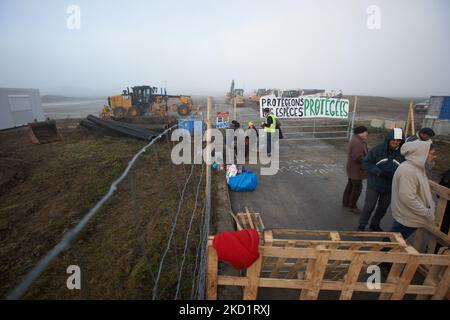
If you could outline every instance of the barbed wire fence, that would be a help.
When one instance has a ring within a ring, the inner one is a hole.
[[[131,196],[131,214],[134,219],[134,229],[136,233],[136,244],[138,254],[144,259],[149,281],[152,285],[150,299],[169,298],[168,293],[162,294],[168,286],[174,290],[171,295],[174,300],[181,298],[204,299],[206,260],[206,251],[211,221],[211,175],[209,166],[205,164],[199,165],[191,164],[189,169],[183,163],[184,183],[180,181],[176,175],[175,165],[169,160],[170,164],[171,180],[175,185],[179,198],[176,212],[173,215],[167,240],[156,255],[160,254],[157,270],[153,270],[146,248],[148,244],[143,231],[146,222],[139,219],[143,214],[139,197]],[[172,146],[168,134],[178,126],[174,125],[163,132],[152,140],[135,154],[128,163],[123,172],[110,186],[108,191],[83,217],[75,227],[68,231],[58,243],[28,272],[20,283],[7,295],[6,299],[21,299],[31,286],[59,255],[70,248],[74,253],[76,260],[85,265],[86,261],[80,252],[80,244],[76,243],[80,233],[102,207],[114,194],[123,180],[127,177],[129,184],[129,188],[132,195],[138,194],[136,186],[136,177],[129,173],[139,157],[158,141],[166,140],[167,152],[170,157]],[[170,252],[174,254],[174,259],[170,259],[170,263],[175,263],[176,276],[174,283],[166,284],[166,288],[161,288],[161,278],[166,269]],[[184,205],[189,193],[193,200],[192,209],[189,216],[187,225],[180,226],[179,221],[182,214],[186,211]],[[162,199],[165,213],[170,214],[171,210],[168,205],[168,194],[164,187],[168,183],[159,173]],[[156,159],[157,171],[160,166],[160,159],[157,148],[152,148]],[[91,298],[91,290],[85,287],[82,293],[83,298]],[[201,185],[205,185],[205,194],[201,195]],[[196,173],[196,167],[201,167],[200,173]],[[188,269],[186,264],[188,259],[191,262]],[[83,287],[88,281],[83,278]],[[177,238],[181,239],[181,245],[177,242]]]

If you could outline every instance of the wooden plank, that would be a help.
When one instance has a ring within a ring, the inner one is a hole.
[[[265,230],[263,234],[263,241],[264,246],[272,246],[273,244],[273,235],[271,230]],[[262,265],[265,266],[267,262],[268,257],[264,255]]]
[[[356,253],[349,267],[344,285],[341,292],[340,300],[350,300],[353,294],[355,286],[362,268],[364,262],[365,254],[360,253]]]
[[[296,235],[315,236],[321,236],[325,238],[328,238],[330,231],[313,230],[307,230],[287,229],[272,229],[274,235]]]
[[[307,264],[306,271],[305,281],[307,282],[307,285],[301,290],[300,294],[300,298],[301,300],[305,300],[307,298],[307,294],[308,290],[311,286],[311,281],[313,276],[313,272],[315,268],[316,263],[316,259],[309,259]],[[299,279],[303,278],[301,277],[303,276],[299,276]]]
[[[317,251],[313,248],[300,248],[272,247],[264,246],[265,252],[265,256],[272,257],[278,257],[293,258],[302,257],[308,259],[317,257]],[[383,252],[361,251],[367,253],[367,260],[368,260],[378,263],[384,262],[395,263],[407,263],[410,255],[408,253],[400,252],[402,253]],[[437,255],[421,254],[419,257],[419,264],[450,265],[450,256],[446,255]],[[350,261],[355,251],[347,250],[331,250],[330,260],[346,260]]]
[[[287,259],[288,258],[278,258],[277,262],[276,262],[275,266],[270,274],[271,279],[272,278],[276,278],[277,275],[280,270],[284,266]],[[287,246],[288,247],[292,247],[293,245],[292,243],[288,243]]]
[[[392,232],[388,232],[356,231],[334,231],[310,230],[288,229],[272,229],[274,235],[290,235],[313,236],[319,236],[325,238],[322,240],[330,239],[330,234],[333,233],[339,234],[341,238],[345,236],[349,237],[362,238],[388,238],[392,241],[395,241],[395,239]],[[315,240],[320,240],[319,238]]]
[[[307,291],[302,290],[301,297],[302,298],[310,300],[317,300],[320,290],[321,283],[326,270],[326,268],[330,254],[330,250],[323,250],[319,249],[319,253],[314,265],[314,270],[307,269],[307,274],[312,271],[312,276],[310,281],[310,285]]]
[[[263,221],[261,217],[261,214],[258,213],[258,217],[261,229],[261,231],[265,230],[265,225],[264,227]]]
[[[433,193],[435,193],[439,194],[440,198],[445,198],[446,200],[450,200],[450,188],[445,187],[441,185],[434,181],[430,180],[429,181],[430,187]]]
[[[382,232],[362,231],[340,231],[339,234],[343,237],[345,236],[359,238],[388,238],[392,242],[396,242],[394,235],[396,233],[390,232]]]
[[[255,229],[255,227],[253,223],[251,215],[247,207],[245,207],[247,219],[248,219],[249,225],[251,229]]]
[[[450,235],[448,235],[442,232],[439,228],[432,226],[425,226],[425,228],[424,228],[429,235],[439,240],[437,241],[442,244],[444,246],[450,246]]]
[[[272,278],[276,278],[277,275],[279,271],[284,265],[285,262],[287,258],[278,258],[275,265],[270,274],[271,279]]]
[[[416,272],[418,265],[418,256],[412,255],[409,261],[405,267],[395,290],[391,297],[392,300],[399,300],[403,299],[404,296],[410,283]]]
[[[304,244],[310,246],[324,245],[328,246],[329,245],[334,247],[339,246],[352,246],[354,245],[362,247],[367,246],[375,245],[394,248],[397,247],[405,247],[408,245],[404,245],[397,242],[377,242],[373,241],[373,242],[366,241],[362,242],[348,241],[343,241],[321,240],[304,240],[282,239],[284,240],[277,239],[273,239],[272,241],[274,245],[283,245],[288,242],[299,244]]]
[[[330,234],[330,240],[335,241],[340,241],[341,239],[340,234],[339,236],[339,232],[333,231],[331,231]]]
[[[264,233],[263,237],[264,241],[264,243],[268,245],[269,246],[271,246],[273,242],[273,234],[272,230],[265,230]]]
[[[441,300],[447,295],[450,288],[450,264],[446,269],[442,277],[439,282],[439,286],[438,286],[436,291],[432,297],[430,298],[433,300]]]
[[[207,262],[207,266],[206,289],[206,300],[217,300],[217,288],[218,266],[218,259],[216,251],[212,245],[212,241],[209,239]]]
[[[431,266],[427,273],[423,283],[425,285],[431,285],[436,286],[438,283],[438,275],[442,269],[444,267],[440,266]],[[428,298],[430,296],[426,295],[417,295],[416,300],[424,300]]]
[[[396,242],[400,245],[405,247],[408,246],[405,240],[401,234],[399,233],[393,233],[393,238],[394,236],[395,242]]]
[[[290,269],[286,275],[285,279],[292,279],[298,271],[298,270],[304,266],[304,261],[302,258],[298,258],[296,262]]]
[[[393,264],[386,280],[386,283],[395,285],[396,286],[400,278],[401,273],[404,268],[404,264],[400,264],[396,263],[398,264]],[[393,294],[389,293],[388,293],[382,292],[379,297],[380,300],[389,300]]]
[[[259,288],[270,288],[293,289],[305,289],[309,287],[310,281],[306,280],[288,279],[260,278],[259,283]],[[239,286],[243,287],[248,285],[248,279],[244,277],[222,276],[218,276],[218,284],[228,286]],[[433,295],[436,290],[436,286],[418,285],[409,285],[407,292],[411,294]],[[344,282],[340,281],[323,280],[320,286],[320,290],[341,291],[344,285]],[[377,292],[388,293],[394,293],[396,286],[396,284],[381,283],[381,287]],[[359,292],[374,292],[374,289],[368,289],[366,282],[357,282],[354,287],[354,291]]]
[[[262,255],[260,250],[260,256],[247,270],[248,285],[244,287],[244,292],[243,299],[246,300],[255,300],[257,296],[260,279],[261,268],[262,264]]]

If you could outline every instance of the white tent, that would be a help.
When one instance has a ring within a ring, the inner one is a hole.
[[[40,94],[38,89],[27,89],[5,88],[0,88],[0,130],[26,125],[27,123],[32,122],[36,119],[39,121],[45,120],[45,116],[41,104]]]

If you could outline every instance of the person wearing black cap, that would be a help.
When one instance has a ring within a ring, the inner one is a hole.
[[[426,141],[430,140],[433,136],[434,138],[435,132],[434,133],[433,129],[429,128],[425,127],[427,128],[421,128],[416,134],[411,136],[406,139],[406,142],[412,142],[417,140]]]
[[[354,134],[348,146],[348,155],[346,169],[348,178],[348,182],[343,195],[342,205],[355,213],[361,213],[361,210],[357,208],[356,204],[362,191],[362,181],[367,178],[367,171],[362,166],[363,159],[367,154],[368,150],[366,142],[368,135],[368,129],[363,126],[359,126],[354,129]]]

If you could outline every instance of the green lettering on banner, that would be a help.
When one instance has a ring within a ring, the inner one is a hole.
[[[336,101],[334,99],[330,101],[330,112],[331,116],[335,116],[336,112],[334,111],[333,111],[332,107],[333,109],[332,105],[336,103]]]
[[[323,112],[324,106],[324,100],[322,99],[320,99],[320,106],[321,104],[320,111],[320,115],[322,115],[325,113]]]
[[[316,100],[315,103],[315,115],[319,115],[320,113],[320,100]]]
[[[325,115],[329,116],[330,115],[329,112],[329,102],[330,102],[328,98],[325,100]]]
[[[348,117],[348,111],[347,110],[348,106],[348,102],[344,102],[344,111],[345,117]]]
[[[310,115],[308,116],[315,116],[315,110],[314,99],[310,99]]]
[[[304,116],[308,116],[307,115],[309,111],[308,112],[309,106],[309,100],[307,99],[305,100],[304,101]]]
[[[339,106],[341,102],[342,101],[338,100],[336,102],[336,106],[335,108],[336,112],[336,116],[338,117],[342,116],[340,114],[340,106]]]

